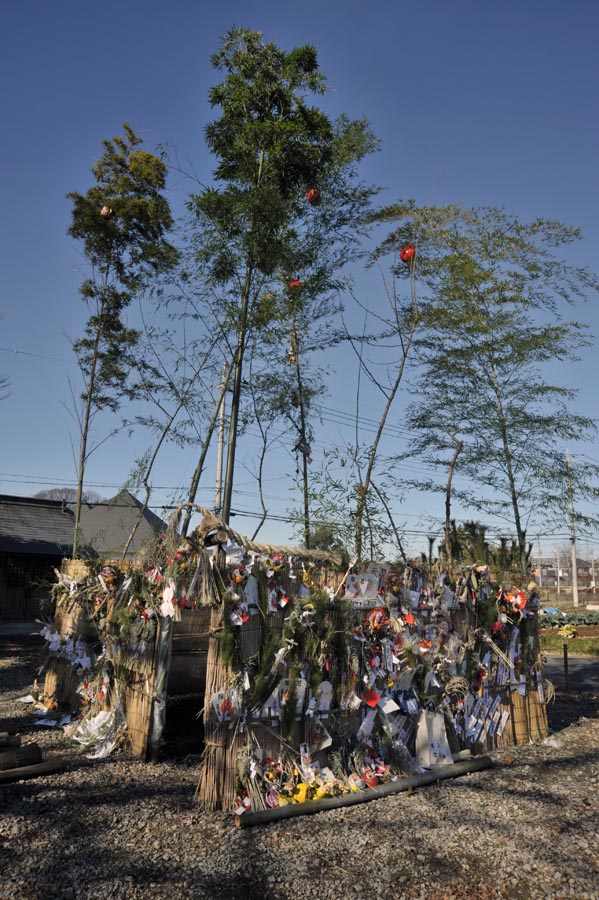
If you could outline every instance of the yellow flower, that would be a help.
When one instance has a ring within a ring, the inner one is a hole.
[[[303,803],[306,801],[307,797],[306,797],[309,786],[304,783],[298,783],[294,791],[293,796],[294,801],[298,803]]]

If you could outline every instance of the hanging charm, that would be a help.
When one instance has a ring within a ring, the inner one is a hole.
[[[313,188],[308,191],[307,196],[307,200],[310,205],[315,206],[320,205],[321,199],[320,191],[316,188]]]
[[[112,208],[106,205],[104,205],[101,209],[100,215],[106,220],[111,220],[114,216],[114,212]]]
[[[403,262],[407,263],[411,261],[414,257],[416,252],[415,246],[411,243],[406,243],[401,247],[400,252],[400,257]]]

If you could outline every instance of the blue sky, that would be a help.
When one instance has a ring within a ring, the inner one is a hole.
[[[500,205],[526,218],[546,216],[580,226],[586,238],[570,251],[573,262],[597,269],[599,189],[599,57],[596,52],[599,6],[592,0],[483,3],[478,0],[432,0],[359,3],[352,0],[296,3],[181,0],[106,0],[101,5],[69,1],[11,0],[3,5],[0,34],[3,128],[0,146],[3,213],[1,218],[0,371],[11,378],[11,394],[1,405],[0,492],[28,495],[47,486],[73,484],[75,475],[71,443],[75,433],[69,413],[69,378],[77,379],[69,340],[79,335],[86,316],[78,291],[84,264],[78,248],[66,233],[71,218],[67,192],[91,186],[90,168],[101,152],[101,140],[119,133],[128,120],[150,149],[167,142],[206,179],[213,165],[204,147],[203,127],[213,117],[206,98],[216,76],[208,62],[224,33],[235,24],[263,30],[265,37],[287,48],[313,42],[330,89],[322,104],[330,115],[367,116],[382,147],[364,166],[363,177],[385,187],[384,198],[415,197],[418,202]],[[88,482],[109,497],[124,480],[147,441],[121,437],[97,452],[88,467]],[[597,346],[591,348],[578,366],[559,371],[559,382],[580,388],[579,405],[588,415],[597,416]],[[194,464],[193,454],[168,451],[157,470],[154,503],[170,502],[175,487],[187,484]],[[416,495],[396,507],[398,519],[414,532],[431,529],[442,513],[440,503]],[[288,505],[288,476],[295,467],[288,452],[271,461],[272,512],[283,516]],[[330,407],[347,413],[353,409],[355,381],[346,377],[343,358],[333,358]],[[240,469],[234,508],[256,510],[251,476]],[[349,431],[328,422],[314,447],[315,462],[324,447],[349,439]],[[595,300],[575,311],[593,334],[599,333],[597,305]],[[259,535],[264,541],[291,541],[287,527],[276,521]],[[187,187],[173,178],[169,187],[173,209],[181,210]],[[199,502],[212,504],[211,469]],[[254,448],[249,438],[239,455],[250,464]],[[251,534],[253,520],[239,517],[237,529]],[[376,416],[375,405],[361,409],[364,416]],[[416,549],[420,539],[416,533],[407,542]]]

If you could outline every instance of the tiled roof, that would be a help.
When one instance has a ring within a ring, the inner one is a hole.
[[[74,525],[74,516],[72,511],[60,501],[56,501],[6,495],[0,495],[0,552],[46,555],[67,555],[71,553]]]
[[[81,532],[83,541],[92,547],[103,558],[120,558],[127,543],[130,534],[142,509],[142,505],[129,491],[123,491],[110,500],[95,504],[83,504],[81,511]],[[144,545],[157,534],[166,530],[167,524],[150,510],[146,509],[127,554],[128,559],[135,556]]]

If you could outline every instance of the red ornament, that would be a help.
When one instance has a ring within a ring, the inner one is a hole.
[[[415,246],[411,243],[407,243],[401,247],[400,252],[400,257],[403,262],[410,262],[415,255],[416,251]]]
[[[302,283],[301,280],[300,280],[296,278],[296,279],[291,280],[289,283],[289,289],[293,289],[301,287]]]
[[[321,199],[320,191],[316,188],[313,188],[308,191],[307,196],[307,200],[310,205],[315,206],[320,205]]]
[[[106,205],[104,205],[101,210],[101,215],[103,219],[109,220],[114,217],[114,213],[113,209]]]
[[[364,769],[362,773],[362,778],[365,784],[369,787],[377,787],[379,782],[376,773],[369,769]]]

